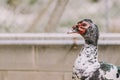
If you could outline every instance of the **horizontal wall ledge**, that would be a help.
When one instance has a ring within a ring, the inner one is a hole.
[[[10,34],[12,33],[8,34],[2,34],[4,33],[0,34],[0,45],[72,45],[74,44],[79,45],[84,44],[84,41],[82,37],[78,34],[74,34],[58,33],[20,33],[12,34],[14,33]],[[99,42],[98,40],[99,45],[120,45],[120,33],[101,33],[100,35]]]

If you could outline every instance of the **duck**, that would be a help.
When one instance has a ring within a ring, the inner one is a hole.
[[[75,60],[73,67],[72,78],[72,80],[120,80],[120,67],[110,63],[108,63],[101,61],[98,60],[98,47],[99,31],[98,26],[90,19],[84,19],[78,22],[77,23],[77,24],[72,27],[71,31],[67,32],[70,34],[75,33],[79,34],[83,37],[84,41],[85,42],[83,47]]]

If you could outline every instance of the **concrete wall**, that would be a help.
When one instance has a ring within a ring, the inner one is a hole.
[[[71,80],[71,74],[73,63],[76,57],[79,53],[82,46],[84,42],[82,38],[78,35],[54,34],[0,34],[0,80]],[[120,65],[120,35],[118,34],[102,34],[99,41],[99,59],[102,61],[104,61],[118,65]]]

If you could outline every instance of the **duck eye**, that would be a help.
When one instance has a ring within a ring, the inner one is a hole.
[[[86,26],[88,24],[83,23],[82,26]]]

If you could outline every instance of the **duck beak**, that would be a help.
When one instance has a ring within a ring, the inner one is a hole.
[[[77,31],[73,29],[69,31],[68,30],[67,34],[77,33]]]

